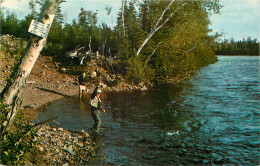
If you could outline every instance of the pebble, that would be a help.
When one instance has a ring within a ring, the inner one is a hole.
[[[37,146],[40,151],[43,152],[44,150],[44,148],[43,147],[38,145],[39,146]]]
[[[58,131],[63,131],[65,129],[61,128],[58,128]]]
[[[9,121],[4,121],[3,126],[7,126],[8,122]]]

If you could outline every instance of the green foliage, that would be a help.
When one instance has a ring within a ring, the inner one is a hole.
[[[134,56],[136,57],[131,57],[128,62],[127,72],[128,78],[131,82],[140,83],[145,78],[145,74],[142,60],[138,57]]]
[[[65,55],[77,47],[84,47],[93,52],[97,51],[107,57],[112,56],[117,56],[117,60],[119,60],[121,65],[117,71],[121,74],[126,74],[129,79],[138,82],[146,80],[163,80],[178,76],[178,75],[188,73],[198,69],[203,66],[216,61],[213,49],[215,46],[215,40],[217,36],[209,36],[211,30],[207,27],[210,23],[208,16],[214,13],[219,13],[221,6],[218,0],[188,1],[174,1],[171,7],[165,13],[162,19],[158,25],[162,25],[163,21],[168,21],[160,28],[145,45],[137,58],[136,52],[158,21],[170,1],[144,1],[137,3],[137,1],[129,1],[125,0],[124,23],[122,17],[122,11],[118,12],[117,25],[113,28],[103,23],[102,26],[97,24],[98,19],[97,17],[98,11],[94,12],[81,8],[77,19],[73,20],[71,24],[64,23],[64,17],[60,7],[58,10],[56,16],[48,36],[47,46],[42,53],[44,55],[54,56],[55,61],[61,59],[66,60]],[[30,5],[31,13],[23,20],[18,20],[14,14],[8,12],[6,17],[1,16],[2,22],[3,32],[12,34],[19,37],[28,38],[27,30],[31,19],[36,17],[39,13],[35,10],[35,6],[41,4],[31,0]],[[106,7],[107,15],[111,14],[111,8]],[[139,10],[135,9],[139,6]],[[18,34],[19,31],[23,33]]]
[[[0,105],[1,115],[0,113],[1,127],[1,164],[12,165],[16,164],[20,165],[24,164],[25,158],[24,159],[25,154],[32,152],[33,146],[33,139],[35,135],[35,132],[31,127],[23,118],[22,112],[21,114],[20,112],[15,121],[15,127],[12,131],[8,132],[2,130],[4,126],[5,126],[7,121],[6,119],[6,115],[8,111],[6,106]]]
[[[4,59],[9,60],[9,58],[15,58],[18,62],[18,60],[21,56],[24,49],[26,45],[26,43],[23,39],[14,37],[15,36],[9,35],[2,35],[0,39],[0,50],[2,58],[6,58]]]
[[[176,14],[169,18],[169,20],[152,38],[150,42],[161,43],[158,49],[154,55],[149,62],[150,68],[154,69],[157,80],[163,80],[173,78],[180,75],[186,75],[186,73],[191,73],[196,70],[203,66],[216,61],[216,58],[213,51],[211,46],[214,42],[215,38],[214,36],[210,36],[207,34],[211,31],[208,28],[209,23],[208,14],[209,6],[211,3],[204,1],[203,3],[198,1],[190,2],[185,2],[177,1],[173,3],[171,10],[167,11],[163,20],[169,17],[171,13],[175,12],[177,10]],[[147,20],[150,19],[151,20],[145,22],[152,22],[152,28],[157,22],[163,10],[165,9],[169,2],[152,1],[150,4],[146,4],[146,14]],[[143,25],[143,27],[151,26],[149,25]],[[142,54],[146,54],[144,50]],[[179,7],[183,5],[185,7]]]

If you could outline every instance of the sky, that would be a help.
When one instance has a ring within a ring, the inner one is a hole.
[[[220,0],[220,4],[224,6],[221,10],[221,14],[214,14],[210,16],[211,24],[209,28],[215,32],[222,33],[223,38],[230,39],[233,37],[236,40],[242,40],[243,38],[247,39],[249,37],[258,39],[259,42],[260,38],[260,0]],[[74,19],[76,19],[80,11],[81,6],[86,10],[91,10],[94,12],[98,12],[99,23],[104,22],[111,25],[116,25],[116,17],[119,10],[121,6],[122,0],[66,0],[67,2],[61,4],[62,10],[66,17],[66,21],[70,22]],[[30,12],[28,4],[29,0],[5,0],[1,5],[2,9],[7,10],[14,11],[17,15],[21,19],[25,16]],[[111,16],[107,16],[105,8],[108,7],[112,7],[112,12]]]

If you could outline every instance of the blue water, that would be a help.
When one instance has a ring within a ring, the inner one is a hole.
[[[96,158],[85,164],[94,165],[219,165],[259,165],[260,151],[260,122],[259,117],[260,113],[259,96],[260,98],[259,61],[259,57],[243,56],[219,56],[217,63],[208,66],[201,69],[194,78],[177,85],[163,85],[155,89],[145,92],[123,93],[115,93],[103,94],[103,104],[108,112],[102,114],[103,136],[99,136],[97,140],[101,147]],[[57,116],[60,127],[65,127],[74,130],[85,130],[90,132],[89,128],[94,124],[87,104],[79,103],[77,99],[65,99],[53,103],[48,106],[44,112],[40,113],[36,120],[39,121]]]

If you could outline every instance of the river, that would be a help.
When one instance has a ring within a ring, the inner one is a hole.
[[[195,77],[177,85],[162,85],[155,89],[144,92],[122,93],[111,93],[103,95],[103,103],[104,107],[107,111],[102,114],[102,125],[103,127],[102,136],[98,136],[97,141],[100,147],[96,157],[85,165],[212,165],[216,164],[227,165],[259,165],[260,152],[260,122],[259,118],[260,112],[259,98],[260,94],[259,67],[259,57],[251,56],[218,56],[219,62],[205,67],[198,71]],[[88,106],[79,103],[77,98],[65,99],[54,102],[47,106],[44,112],[39,113],[35,121],[42,121],[54,117],[58,117],[56,121],[60,123],[59,127],[64,127],[73,130],[85,130],[88,132],[93,123]],[[53,123],[54,126],[58,125]]]

